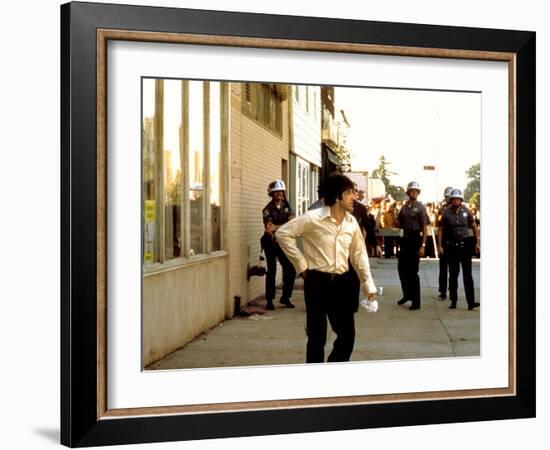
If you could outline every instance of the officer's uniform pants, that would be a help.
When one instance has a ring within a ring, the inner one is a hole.
[[[308,269],[304,283],[304,292],[306,308],[307,345],[306,350],[306,363],[317,363],[324,362],[324,350],[327,334],[327,319],[336,335],[336,339],[332,350],[328,358],[327,362],[349,361],[353,350],[355,338],[354,311],[357,299],[357,293],[350,283],[351,277],[350,272],[340,275],[334,275]]]
[[[398,259],[398,271],[401,283],[404,298],[412,301],[412,306],[419,307],[421,302],[420,287],[420,282],[418,274],[419,268],[419,263],[420,259],[418,253],[422,244],[422,237],[420,233],[407,234],[400,239],[400,251]]]
[[[282,250],[279,245],[268,236],[264,235],[261,241],[265,254],[267,268],[265,290],[266,299],[271,302],[275,297],[275,283],[277,266],[276,263],[278,260],[282,267],[283,273],[283,290],[281,300],[289,300],[292,295],[296,274],[294,267]]]
[[[475,296],[474,285],[472,275],[472,244],[467,241],[459,242],[447,242],[443,252],[446,254],[449,267],[449,289],[450,299],[452,303],[457,303],[458,280],[458,276],[460,272],[460,266],[462,266],[463,276],[463,281],[466,299],[468,305],[472,305],[475,301]]]

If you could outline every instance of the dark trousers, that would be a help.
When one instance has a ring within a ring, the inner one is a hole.
[[[447,256],[445,250],[444,253],[439,255],[439,293],[445,295],[446,295],[447,289],[448,269]]]
[[[349,283],[350,301],[351,301],[350,305],[354,313],[358,311],[359,303],[361,295],[361,283],[358,275],[357,274],[350,261],[348,259],[349,274],[348,279],[349,277]]]
[[[394,250],[395,238],[393,237],[384,237],[384,254],[385,258],[390,258],[394,256]]]
[[[276,262],[278,260],[282,267],[283,273],[283,290],[281,299],[286,300],[290,299],[293,291],[296,274],[294,267],[282,250],[279,245],[268,236],[264,235],[261,240],[262,247],[265,253],[267,270],[265,288],[265,294],[267,301],[271,302],[275,297],[275,283],[277,267]]]
[[[420,290],[420,282],[418,274],[419,268],[419,259],[418,252],[422,244],[422,236],[418,233],[402,236],[400,243],[400,251],[398,259],[398,271],[401,283],[404,298],[412,301],[412,306],[420,306],[421,301]]]
[[[327,335],[327,319],[336,335],[336,339],[327,360],[328,362],[349,361],[353,350],[355,338],[354,313],[357,293],[350,285],[351,276],[349,272],[343,275],[335,276],[312,270],[308,270],[304,283],[304,292],[306,308],[307,343],[306,352],[306,363],[317,363],[324,362],[324,351]]]
[[[444,250],[447,255],[447,259],[449,267],[449,289],[450,299],[452,303],[457,303],[458,278],[460,271],[460,266],[462,266],[463,278],[466,300],[469,306],[475,302],[475,294],[472,273],[472,246],[470,242],[466,241],[465,242],[447,243]]]
[[[426,241],[425,253],[425,257],[431,258],[435,257],[435,243],[433,237],[429,235]]]

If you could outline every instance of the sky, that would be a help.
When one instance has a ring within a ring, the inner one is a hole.
[[[344,111],[350,124],[349,140],[352,148],[352,171],[372,171],[378,167],[378,160],[382,154],[391,163],[390,170],[398,174],[390,178],[392,184],[404,186],[411,180],[421,183],[422,191],[420,199],[424,201],[440,200],[443,196],[443,191],[447,185],[464,189],[468,181],[464,171],[481,160],[481,93],[400,90],[396,89],[352,88],[335,87],[335,107]],[[422,170],[427,165],[435,166],[435,171]]]

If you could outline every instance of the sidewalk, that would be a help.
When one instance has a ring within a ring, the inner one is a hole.
[[[384,286],[383,295],[378,297],[379,309],[377,313],[368,313],[362,306],[355,316],[356,328],[356,339],[352,361],[465,356],[478,356],[480,352],[480,316],[479,309],[468,311],[459,275],[459,296],[456,310],[449,310],[449,300],[442,301],[437,298],[438,260],[422,260],[420,266],[420,278],[422,290],[422,303],[420,311],[409,311],[410,302],[400,307],[396,303],[402,296],[397,270],[397,260],[371,259],[371,267],[376,286]],[[304,363],[306,342],[305,329],[305,311],[301,279],[297,279],[292,301],[296,306],[295,310],[284,308],[277,304],[275,311],[264,311],[261,307],[252,308],[258,312],[246,317],[236,317],[223,323],[201,335],[181,349],[152,365],[147,369],[164,369],[242,366]],[[476,288],[476,300],[479,301],[479,261],[473,261],[474,284]],[[329,327],[326,350],[326,356],[330,351],[335,337]]]

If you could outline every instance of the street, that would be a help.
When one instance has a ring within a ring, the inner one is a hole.
[[[442,301],[437,298],[438,260],[426,259],[420,262],[420,278],[422,293],[421,310],[409,311],[410,302],[400,307],[396,303],[402,296],[397,270],[397,259],[386,259],[370,258],[375,285],[384,287],[382,296],[378,296],[379,310],[375,313],[369,313],[361,306],[355,317],[356,329],[356,338],[352,361],[447,357],[479,356],[480,350],[480,317],[479,308],[469,312],[464,296],[460,273],[457,310],[449,309],[449,299]],[[197,337],[189,344],[148,367],[147,370],[218,367],[272,365],[304,363],[306,342],[305,329],[305,313],[302,280],[297,278],[292,302],[296,305],[296,309],[286,309],[277,303],[280,294],[278,290],[275,311],[264,311],[263,306],[264,300],[259,300],[256,305],[250,305],[247,315],[227,320]],[[476,291],[476,302],[480,299],[479,287],[480,271],[479,260],[474,260],[472,269]],[[329,325],[325,358],[330,351],[335,336]]]

